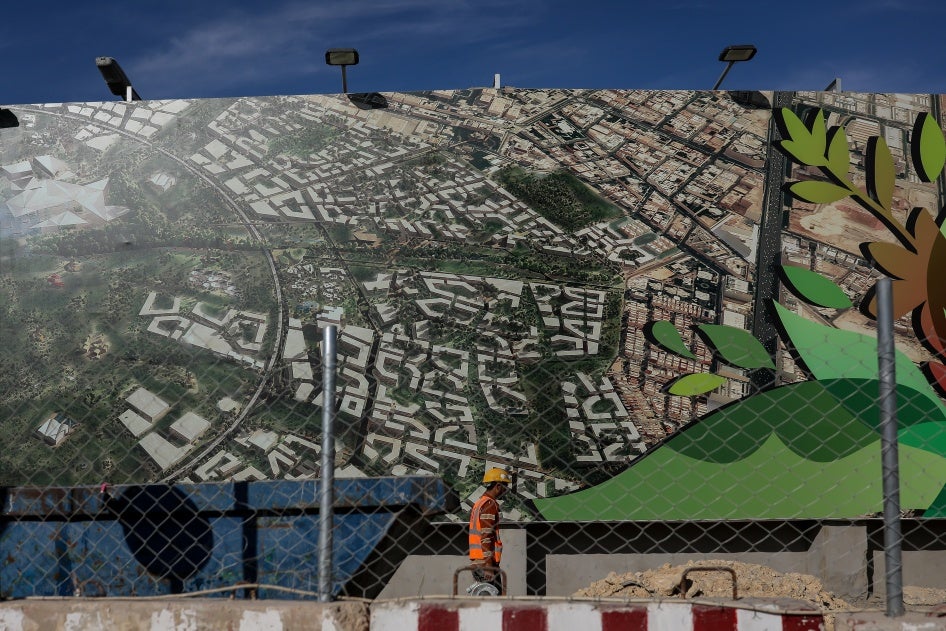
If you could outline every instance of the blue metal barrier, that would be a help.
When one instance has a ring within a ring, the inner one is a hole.
[[[202,484],[115,486],[102,493],[98,487],[44,488],[16,487],[3,490],[3,509],[0,513],[0,598],[39,596],[147,596],[190,592],[247,583],[274,585],[313,593],[318,590],[319,480]],[[436,477],[389,477],[335,480],[334,489],[333,595],[340,593],[399,521],[409,521],[448,511],[453,498],[447,486]],[[306,597],[263,588],[258,597]]]

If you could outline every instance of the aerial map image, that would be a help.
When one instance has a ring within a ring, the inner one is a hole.
[[[517,476],[503,513],[512,520],[576,520],[852,517],[881,511],[881,475],[865,480],[864,467],[880,467],[875,284],[883,277],[893,279],[903,506],[925,516],[946,516],[946,253],[941,96],[850,93],[502,89],[9,106],[17,124],[0,130],[0,433],[0,486],[167,482],[192,483],[319,477],[323,394],[322,340],[326,326],[337,327],[336,477],[433,474],[445,478],[461,501],[451,518],[461,520],[481,493],[484,468],[504,466]]]

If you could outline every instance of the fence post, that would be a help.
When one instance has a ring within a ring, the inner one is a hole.
[[[893,336],[893,303],[891,279],[884,277],[878,280],[876,288],[877,309],[879,381],[879,398],[882,434],[881,446],[884,502],[884,538],[886,594],[886,616],[896,617],[904,614],[902,575],[902,538],[900,518],[900,505],[897,425],[897,400],[895,367],[896,357]]]
[[[336,326],[328,325],[324,330],[322,347],[323,395],[320,484],[319,535],[319,601],[328,602],[332,600],[333,584],[333,519],[335,452],[334,445],[335,393],[336,361]]]

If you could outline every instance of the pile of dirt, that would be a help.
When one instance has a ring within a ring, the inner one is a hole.
[[[604,598],[608,597],[625,598],[731,598],[733,592],[732,575],[726,570],[688,572],[684,583],[683,574],[688,568],[711,567],[730,567],[736,574],[738,598],[790,598],[808,603],[824,613],[824,628],[828,631],[837,630],[836,612],[860,610],[884,610],[885,604],[880,596],[852,605],[824,588],[820,580],[813,576],[796,573],[780,573],[766,566],[731,561],[705,560],[674,566],[666,564],[656,569],[619,575],[613,572],[606,577],[575,593],[576,597]],[[909,611],[946,612],[946,590],[908,586],[903,587],[904,603]]]
[[[809,575],[794,573],[780,573],[765,566],[732,561],[708,560],[673,566],[666,564],[656,569],[620,575],[613,573],[574,594],[579,597],[660,598],[685,596],[689,598],[730,598],[733,592],[732,577],[728,571],[689,571],[681,589],[681,580],[685,569],[713,566],[730,568],[736,572],[738,597],[790,598],[808,602],[822,611],[837,611],[851,608],[850,604],[825,589],[819,579]]]

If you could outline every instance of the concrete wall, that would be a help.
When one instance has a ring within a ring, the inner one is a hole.
[[[946,588],[946,551],[903,551],[902,556],[902,580],[904,585],[909,586],[937,588]],[[874,592],[882,596],[886,595],[886,566],[883,550],[874,550],[871,555]]]
[[[819,578],[827,589],[848,600],[859,601],[884,592],[882,521],[878,519],[821,521],[815,520],[720,522],[539,523],[507,525],[503,535],[509,550],[503,565],[509,572],[511,594],[567,596],[610,573],[639,572],[666,564],[682,564],[691,560],[728,560],[765,565],[778,571],[809,574]],[[383,598],[441,595],[450,592],[453,570],[465,564],[466,524],[436,524],[423,540],[416,543],[379,596]],[[913,520],[903,520],[904,546],[904,584],[908,586],[946,588],[946,520]],[[460,592],[470,583],[468,574],[460,576]]]
[[[381,599],[451,594],[454,571],[458,568],[469,565],[468,555],[409,555],[401,565],[379,595]],[[507,573],[507,594],[511,596],[521,596],[527,593],[526,577],[527,567],[526,542],[526,531],[518,529],[503,531],[503,554],[501,566]],[[466,589],[472,582],[471,572],[463,572],[458,575],[458,593],[464,595]],[[459,534],[462,538],[467,533],[463,532]]]
[[[902,521],[903,544],[902,549],[902,566],[903,584],[909,586],[940,588],[946,588],[946,547],[942,542],[944,538],[942,532],[925,525],[922,520]],[[875,593],[882,595],[886,594],[884,534],[880,524],[872,524],[868,530],[869,552],[869,571]]]
[[[656,568],[664,564],[682,565],[689,561],[710,560],[726,560],[767,566],[781,573],[799,573],[812,575],[819,578],[827,589],[848,599],[856,600],[866,598],[869,594],[867,543],[866,528],[850,525],[824,525],[807,551],[712,553],[689,553],[685,552],[636,554],[560,555],[547,555],[547,581],[546,594],[552,596],[568,596],[613,572],[618,573],[636,572]],[[944,582],[940,575],[939,582]]]
[[[868,594],[868,540],[866,527],[848,524],[823,524],[807,550],[719,552],[656,552],[632,554],[551,554],[546,556],[546,594],[552,596],[568,596],[613,572],[619,574],[656,568],[664,564],[681,565],[689,561],[708,560],[727,560],[767,566],[779,572],[809,574],[820,578],[827,589],[852,599],[865,598]]]

